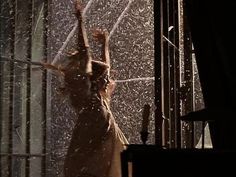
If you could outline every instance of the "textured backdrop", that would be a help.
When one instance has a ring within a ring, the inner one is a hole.
[[[139,133],[141,129],[142,113],[142,108],[145,103],[151,104],[153,111],[154,95],[154,82],[152,78],[154,75],[154,21],[153,0],[135,0],[131,5],[129,9],[115,31],[110,40],[111,65],[113,69],[117,71],[116,76],[116,80],[122,80],[147,77],[152,77],[146,80],[118,82],[112,100],[111,108],[118,124],[128,139],[130,143],[141,143]],[[62,176],[61,172],[63,163],[64,156],[66,152],[76,117],[73,112],[67,104],[67,99],[62,97],[56,92],[56,88],[60,82],[54,77],[52,78],[51,101],[50,145],[50,171],[52,177]],[[105,28],[110,32],[118,18],[127,5],[129,0],[94,0],[86,14],[85,20],[91,46],[95,56],[99,55],[99,46],[92,42],[91,35],[91,30],[97,27]],[[73,14],[74,10],[73,1],[56,0],[52,2],[50,13],[49,36],[50,56],[53,58],[72,29],[76,19]],[[154,144],[154,117],[152,112],[151,117],[149,143]],[[76,36],[71,41],[64,52],[75,48]],[[88,0],[83,0],[83,6],[87,4]]]

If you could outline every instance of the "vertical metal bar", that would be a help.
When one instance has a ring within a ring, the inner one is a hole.
[[[30,122],[31,108],[31,66],[30,62],[31,62],[32,55],[31,50],[32,52],[32,17],[33,9],[32,11],[33,4],[32,0],[28,0],[28,25],[27,23],[28,27],[27,32],[28,32],[27,51],[27,62],[29,62],[28,66],[27,64],[26,75],[26,115],[26,153],[30,154],[31,153],[30,148],[30,128],[31,120]],[[30,158],[29,156],[26,160],[26,171],[25,175],[26,177],[30,177]]]
[[[179,97],[180,83],[180,71],[179,62],[180,52],[179,43],[180,39],[179,32],[180,28],[179,15],[179,1],[174,0],[173,3],[173,12],[174,10],[173,19],[173,24],[175,28],[174,35],[174,44],[177,48],[178,49],[174,48],[174,60],[173,64],[174,74],[174,101],[173,105],[174,109],[174,118],[175,129],[173,133],[175,137],[175,147],[179,148],[180,146],[181,148],[181,140],[180,140],[178,132],[180,131],[180,120],[178,119],[180,116],[180,101]]]
[[[178,10],[178,19],[175,19],[175,26],[179,25],[178,26],[178,45],[179,51],[175,51],[179,53],[175,55],[179,57],[176,58],[175,66],[176,76],[176,115],[176,131],[177,145],[176,143],[177,148],[181,148],[182,142],[182,132],[180,116],[182,111],[181,108],[182,103],[181,100],[181,78],[181,63],[183,56],[183,16],[183,0],[177,0],[179,1],[175,1],[176,7],[177,12]],[[177,45],[177,40],[176,43]]]
[[[10,83],[9,94],[10,92],[9,99],[9,145],[8,154],[12,154],[13,150],[13,144],[12,140],[13,134],[13,117],[14,105],[13,107],[14,101],[13,103],[14,97],[14,68],[15,68],[13,60],[14,60],[15,56],[15,24],[16,6],[16,2],[17,1],[13,0],[11,1],[10,2],[10,10],[11,12],[10,17],[11,15],[10,22],[11,26],[10,33],[11,38],[10,39],[10,57],[11,61],[9,62],[10,66]],[[8,173],[8,177],[12,177],[12,156],[9,156],[8,159],[8,168],[9,172]]]
[[[178,65],[179,57],[179,22],[178,17],[179,19],[178,6],[178,1],[173,0],[169,0],[169,23],[168,28],[169,28],[168,32],[168,36],[169,40],[173,43],[173,45],[169,47],[169,90],[170,96],[169,100],[170,120],[170,135],[171,143],[170,141],[171,148],[175,148],[177,145],[177,122],[176,122],[180,111],[179,108],[178,92],[179,88],[178,86],[179,82],[178,80],[179,78],[179,69]]]
[[[169,0],[165,0],[164,2],[163,0],[163,7],[162,5],[163,11],[162,17],[163,19],[163,27],[162,25],[163,31],[163,36],[161,37],[165,37],[165,41],[163,43],[163,49],[162,74],[163,81],[162,85],[163,99],[163,112],[164,116],[163,127],[163,140],[164,146],[169,147],[170,147],[170,121],[169,102],[170,96],[169,89],[170,91],[169,84],[169,44],[167,40],[170,40],[168,39],[168,35],[169,15],[169,7],[168,9]]]
[[[163,18],[162,20],[163,15],[162,2],[164,0],[160,0],[153,4],[157,6],[157,16],[156,20],[157,28],[157,33],[153,34],[155,35],[155,46],[156,54],[157,54],[154,62],[155,68],[155,107],[156,105],[155,114],[155,144],[160,147],[162,147],[162,125],[163,121],[162,110],[162,74],[162,70],[163,50],[163,37],[162,39],[163,33],[163,27],[162,29],[163,23]]]
[[[170,89],[171,91],[170,84],[171,80],[170,79],[170,67],[171,53],[170,51],[172,47],[168,41],[166,40],[164,44],[164,86],[164,109],[165,117],[167,118],[166,133],[166,144],[170,149],[171,145],[171,124],[170,103],[171,96]],[[169,35],[170,17],[170,13],[169,4],[171,0],[166,0],[166,5],[164,2],[164,13],[165,11],[163,18],[165,19],[162,21],[166,22],[163,26],[164,35],[168,40],[172,42]]]
[[[192,87],[191,85],[192,91],[191,89],[192,94],[191,92],[192,98],[192,111],[195,111],[195,72],[194,68],[193,55],[193,49],[192,40],[190,37],[191,45],[191,54],[190,58],[191,56],[192,70]],[[195,134],[195,124],[193,121],[191,124],[192,132],[191,137],[192,141],[191,148],[195,148],[196,141],[195,140],[196,135]]]
[[[13,150],[13,141],[12,143],[13,131],[12,133],[13,129],[12,125],[13,123],[13,101],[14,95],[13,97],[14,87],[14,62],[12,61],[8,64],[10,64],[10,86],[9,93],[10,91],[9,100],[9,141],[8,139],[9,146],[8,153],[11,154],[12,154]],[[11,166],[12,168],[12,158],[10,155],[8,158],[8,169],[9,171],[8,176],[11,177],[12,177],[12,171]],[[14,58],[14,54],[9,54],[12,60]],[[11,53],[14,52],[13,49],[11,49]],[[12,48],[12,46],[10,47]],[[12,44],[12,41],[11,42]],[[14,44],[14,41],[13,42]]]
[[[174,136],[175,130],[175,113],[174,104],[175,100],[174,79],[175,81],[174,74],[174,48],[172,45],[168,45],[168,78],[169,98],[168,103],[169,101],[168,111],[169,109],[170,129],[169,127],[170,134],[169,132],[170,147],[173,148],[174,148],[175,144],[175,134]],[[174,45],[174,35],[175,27],[173,24],[173,18],[174,14],[173,10],[173,0],[169,0],[168,5],[168,26],[167,24],[168,30],[168,38]]]
[[[42,120],[44,122],[43,127],[43,146],[42,153],[45,154],[46,154],[47,146],[46,148],[47,134],[47,129],[46,131],[47,125],[47,71],[45,70],[43,70],[42,77],[42,111],[43,115]],[[44,0],[44,4],[43,23],[44,46],[44,57],[46,60],[47,63],[47,51],[48,53],[47,47],[48,47],[47,43],[48,37],[47,39],[48,29],[48,0]],[[41,165],[42,167],[42,176],[46,176],[46,155],[42,157]]]
[[[3,5],[1,1],[0,2],[0,141],[2,145],[2,119],[1,121],[2,117],[2,107],[3,101],[2,103],[3,98],[2,100],[3,92],[3,87],[2,83],[3,79],[2,80],[3,76],[3,63],[1,62],[2,60],[2,56],[3,50],[2,52],[3,40],[3,31],[2,26],[4,25],[3,22],[3,18],[2,20],[3,14],[3,10],[2,12]],[[1,160],[2,162],[1,154],[0,156],[0,168],[1,170],[2,168],[1,164],[2,166]],[[1,145],[0,146],[0,153],[2,152]],[[1,172],[2,173],[0,169],[0,176],[1,176]]]

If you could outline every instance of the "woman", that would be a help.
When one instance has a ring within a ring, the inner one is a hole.
[[[68,57],[69,63],[66,67],[56,67],[45,63],[45,67],[58,70],[63,75],[65,84],[63,91],[69,95],[70,102],[78,117],[76,124],[74,128],[70,144],[66,156],[64,166],[64,173],[65,177],[121,177],[120,156],[120,152],[124,150],[125,146],[128,142],[116,123],[114,118],[111,112],[109,103],[112,92],[114,88],[114,82],[110,78],[109,40],[107,31],[98,30],[94,33],[94,37],[102,43],[102,61],[96,61],[92,59],[88,43],[87,35],[83,23],[82,12],[81,7],[79,2],[76,3],[76,15],[78,19],[78,51],[74,52]]]

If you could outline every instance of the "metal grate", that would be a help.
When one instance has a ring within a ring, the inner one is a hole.
[[[174,0],[160,0],[157,4],[157,20],[156,51],[157,55],[155,63],[156,69],[155,68],[156,85],[156,115],[156,144],[162,147],[169,148],[195,148],[202,134],[202,147],[204,147],[204,139],[205,135],[204,130],[206,123],[194,122],[189,123],[184,121],[180,121],[180,116],[204,107],[203,98],[201,92],[201,88],[196,67],[194,51],[192,44],[190,31],[186,19],[183,7],[183,2]]]
[[[47,95],[47,75],[46,71],[42,70],[38,67],[38,63],[47,56],[47,23],[48,5],[46,0],[31,0],[25,1],[11,0],[6,2],[1,1],[1,18],[0,55],[0,98],[0,138],[1,142],[0,149],[0,176],[5,177],[31,176],[38,177],[46,176],[46,125],[47,121],[46,117]]]

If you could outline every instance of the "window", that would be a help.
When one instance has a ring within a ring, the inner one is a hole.
[[[45,36],[46,26],[47,4],[41,0],[36,0],[32,1],[7,1],[1,2],[1,34],[0,77],[1,82],[0,89],[0,136],[1,140],[0,151],[1,152],[0,161],[1,176],[5,177],[12,176],[29,176],[40,177],[45,174],[46,150],[46,127],[47,123],[46,116],[47,74],[38,64],[46,55],[46,34]]]

